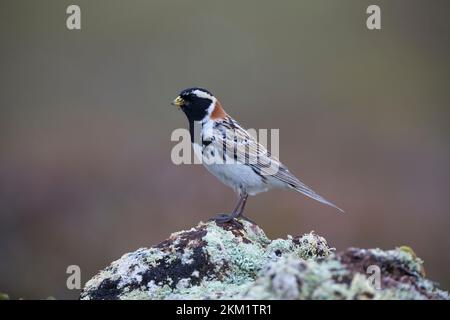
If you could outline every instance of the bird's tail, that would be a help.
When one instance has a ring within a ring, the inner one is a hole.
[[[346,212],[331,202],[327,200],[318,194],[310,188],[301,182],[299,181],[296,185],[292,186],[291,187],[298,192],[299,192],[311,198],[324,204],[326,204],[338,210],[342,213]]]

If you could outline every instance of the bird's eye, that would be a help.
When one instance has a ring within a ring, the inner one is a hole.
[[[187,107],[189,107],[191,103],[190,97],[186,96],[188,97],[185,97],[183,98],[184,102],[184,106]]]

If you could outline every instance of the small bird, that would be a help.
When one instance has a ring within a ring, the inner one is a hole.
[[[189,122],[191,140],[195,154],[201,159],[204,166],[223,183],[233,189],[237,194],[239,198],[238,202],[231,214],[220,214],[211,219],[221,223],[233,221],[239,217],[253,222],[243,214],[248,195],[255,195],[273,188],[288,189],[294,190],[320,202],[333,207],[342,212],[344,211],[312,190],[293,175],[277,158],[272,155],[230,116],[225,112],[219,100],[204,88],[193,87],[182,91],[172,103],[184,112]]]

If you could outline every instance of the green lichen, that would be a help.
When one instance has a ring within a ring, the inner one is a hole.
[[[327,241],[322,237],[317,235],[313,232],[308,233],[310,234],[306,234],[296,240],[293,241],[297,243],[294,251],[299,258],[307,260],[323,258],[327,257],[333,253],[335,249],[329,247]]]
[[[256,238],[252,231],[246,228],[248,243],[244,242],[243,238],[236,237],[233,233],[218,226],[214,223],[209,223],[207,229],[207,234],[202,238],[206,243],[204,250],[208,254],[210,259],[217,267],[217,271],[227,266],[227,273],[229,282],[238,283],[252,279],[263,264],[266,258],[265,255],[264,239]]]
[[[398,261],[398,263],[404,266],[404,268],[415,274],[419,275],[424,276],[423,261],[415,255],[414,251],[410,248],[407,250],[405,250],[405,247],[401,247],[394,250],[390,250],[384,251],[378,248],[376,249],[372,249],[369,251],[380,259],[386,259]]]
[[[352,273],[342,264],[332,256],[320,262],[312,260],[300,260],[293,254],[285,256],[278,260],[268,264],[251,287],[239,298],[260,299],[311,299],[315,300],[358,299],[427,299],[427,297],[414,289],[409,285],[401,284],[394,288],[376,289],[366,275],[361,273]],[[429,280],[421,280],[427,288],[427,292],[436,294],[436,298],[449,299],[448,293],[435,289]],[[390,254],[398,254],[398,252],[390,252]],[[351,279],[349,283],[343,279]]]
[[[145,258],[145,262],[150,265],[150,266],[155,267],[159,264],[157,263],[162,260],[167,254],[156,248],[150,248]]]
[[[268,254],[273,257],[273,255],[279,256],[285,254],[289,254],[293,253],[296,257],[300,259],[307,260],[311,259],[313,260],[327,257],[328,256],[333,253],[334,249],[329,247],[325,239],[317,235],[313,232],[308,233],[298,238],[293,238],[292,236],[288,236],[288,239],[280,239],[272,240],[267,249]]]
[[[212,299],[235,299],[243,294],[241,293],[247,290],[251,282],[249,281],[239,284],[231,282],[225,282],[217,280],[205,280],[197,286],[188,287],[173,291],[164,298],[167,299],[183,299],[181,300],[188,299],[192,300],[205,299],[209,300]]]

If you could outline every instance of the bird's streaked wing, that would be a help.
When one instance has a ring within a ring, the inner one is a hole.
[[[214,129],[218,131],[213,142],[218,150],[226,151],[236,162],[248,165],[258,174],[264,177],[270,176],[284,183],[289,187],[311,198],[335,208],[344,213],[344,211],[331,202],[322,197],[294,176],[277,158],[270,154],[264,146],[259,143],[244,129],[234,120],[229,116],[217,123]]]

